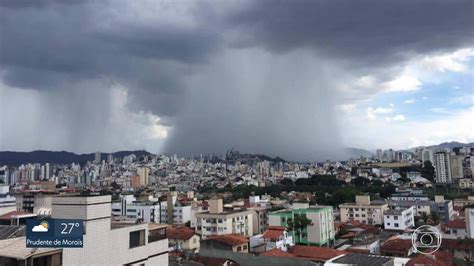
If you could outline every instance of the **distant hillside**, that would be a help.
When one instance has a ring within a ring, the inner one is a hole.
[[[445,142],[437,145],[425,146],[414,147],[409,149],[409,150],[413,151],[420,148],[427,147],[432,149],[435,150],[453,149],[455,147],[474,147],[474,142],[468,143],[464,143],[452,141],[453,142]]]
[[[69,152],[63,151],[52,151],[36,150],[38,151],[26,152],[22,152],[0,151],[0,165],[18,165],[28,163],[38,163],[65,164],[78,163],[83,164],[88,161],[92,161],[96,158],[94,153],[86,154],[77,154]],[[122,158],[131,154],[134,154],[138,156],[149,155],[152,153],[142,150],[138,150],[134,151],[120,151],[111,154],[115,158]],[[110,153],[101,153],[101,159],[105,160]]]
[[[449,148],[447,149],[452,149],[456,147],[474,147],[474,142],[468,143],[453,142],[455,141],[451,142],[445,142],[438,145],[430,146],[431,147],[435,149],[444,149]]]
[[[356,148],[346,148],[344,149],[347,155],[347,158],[359,158],[362,156],[368,158],[370,158],[374,155],[369,151],[364,149]]]

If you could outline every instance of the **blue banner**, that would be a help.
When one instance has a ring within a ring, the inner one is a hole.
[[[83,239],[84,229],[82,220],[72,219],[27,219],[26,230],[26,246],[31,248],[36,247],[41,248],[41,247],[64,248],[74,248],[83,247]]]

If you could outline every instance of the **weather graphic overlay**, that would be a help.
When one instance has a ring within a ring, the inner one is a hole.
[[[83,247],[83,236],[84,230],[82,221],[73,219],[29,219],[27,222],[26,247],[47,247],[70,248]]]

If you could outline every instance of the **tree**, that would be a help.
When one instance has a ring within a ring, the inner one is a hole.
[[[284,178],[284,179],[280,181],[280,184],[283,186],[292,186],[294,185],[292,180],[288,178]]]
[[[311,224],[311,220],[307,218],[304,214],[296,214],[295,212],[293,219],[288,219],[288,227],[292,229],[292,231],[297,233],[298,237],[298,241],[301,242],[301,234],[304,229],[309,225]],[[309,246],[309,241],[308,244]]]
[[[427,160],[428,161],[424,161],[423,166],[421,170],[421,173],[422,177],[426,178],[431,181],[433,181],[435,177],[435,169],[432,164],[431,161]]]
[[[354,184],[354,186],[359,187],[365,186],[369,184],[370,182],[370,180],[366,178],[362,177],[358,177],[352,180],[352,184]]]
[[[431,212],[430,217],[433,222],[433,224],[439,224],[440,220],[441,217],[437,214],[439,213],[433,212]]]

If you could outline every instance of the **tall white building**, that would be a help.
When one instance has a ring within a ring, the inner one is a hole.
[[[450,159],[451,175],[452,179],[460,179],[464,177],[463,168],[463,161],[464,157],[459,155],[450,155]]]
[[[434,161],[434,154],[432,150],[427,148],[426,148],[422,150],[422,155],[421,153],[422,157],[421,155],[422,162],[429,161],[433,163]]]
[[[145,186],[148,185],[149,181],[149,175],[150,169],[146,167],[141,167],[137,168],[137,175],[139,176],[140,180],[140,184]]]
[[[95,158],[94,162],[99,163],[101,162],[101,152],[99,151],[98,150],[95,154]]]
[[[388,230],[405,230],[410,228],[414,226],[415,225],[414,220],[415,208],[416,207],[412,206],[411,207],[404,209],[394,209],[388,210],[384,212],[384,228]]]
[[[436,152],[434,155],[435,164],[436,168],[436,182],[439,183],[450,183],[452,182],[451,169],[451,165],[450,154],[446,152]]]

